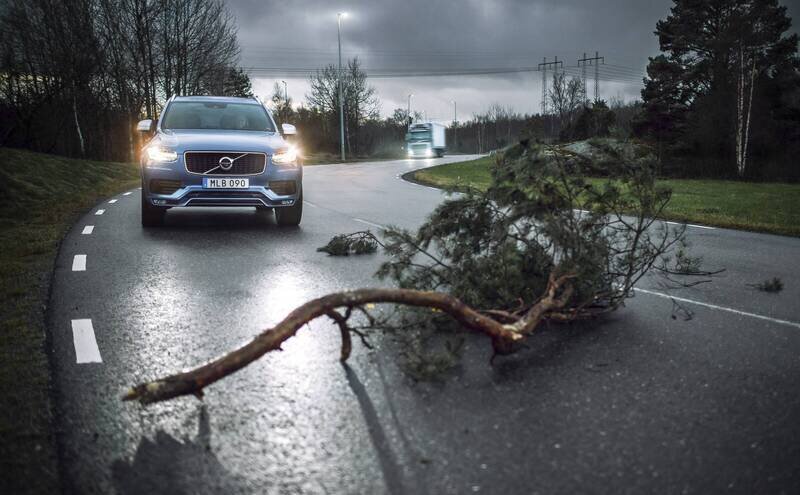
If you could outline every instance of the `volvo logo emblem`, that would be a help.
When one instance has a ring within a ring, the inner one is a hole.
[[[220,168],[223,170],[227,171],[231,169],[233,165],[234,160],[229,157],[225,156],[221,158],[220,157],[219,164]]]

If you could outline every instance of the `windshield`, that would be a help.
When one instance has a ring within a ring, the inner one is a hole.
[[[169,105],[161,125],[162,129],[208,129],[231,130],[260,131],[274,132],[274,127],[264,108],[257,104],[237,103],[202,102],[174,102]]]
[[[407,135],[407,141],[416,141],[429,140],[431,135],[430,130],[426,129],[420,130],[414,130],[410,131]]]

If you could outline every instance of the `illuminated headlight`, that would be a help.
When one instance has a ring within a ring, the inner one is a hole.
[[[167,162],[173,162],[177,160],[177,153],[173,150],[161,147],[155,146],[147,148],[147,152],[148,156],[151,161],[160,163]]]
[[[272,162],[281,165],[295,165],[297,162],[298,154],[298,150],[293,145],[287,149],[280,151],[276,153],[272,156]]]

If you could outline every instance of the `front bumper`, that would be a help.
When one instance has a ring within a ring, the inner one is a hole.
[[[419,157],[431,157],[435,156],[435,152],[428,142],[423,144],[409,144],[407,147],[407,153],[408,157],[414,158]]]
[[[279,167],[272,164],[270,159],[262,174],[244,176],[234,175],[203,175],[190,173],[185,169],[182,156],[176,162],[154,166],[142,166],[142,191],[146,201],[156,206],[169,207],[221,206],[226,207],[254,206],[259,207],[277,207],[292,206],[300,199],[302,179],[302,167]],[[249,187],[245,189],[220,190],[203,188],[203,177],[240,177],[249,179]],[[152,187],[164,183],[159,181],[170,182],[176,184],[169,193]]]

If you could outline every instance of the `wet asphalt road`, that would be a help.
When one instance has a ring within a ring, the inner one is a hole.
[[[642,291],[622,310],[592,326],[545,327],[526,350],[488,365],[490,350],[484,338],[468,338],[462,366],[438,383],[416,383],[400,371],[398,357],[387,341],[371,353],[357,342],[348,367],[338,364],[339,332],[328,321],[316,321],[285,345],[285,352],[273,354],[208,389],[203,402],[187,397],[145,408],[118,400],[121,393],[132,384],[201,363],[244,342],[311,297],[342,289],[380,284],[370,277],[380,262],[380,255],[336,259],[314,251],[336,234],[389,224],[414,228],[443,197],[441,192],[399,180],[398,175],[415,168],[470,157],[306,167],[304,220],[299,230],[278,229],[273,218],[247,210],[172,210],[164,228],[144,231],[139,224],[139,190],[99,205],[77,222],[60,247],[48,313],[50,348],[55,375],[59,442],[66,493],[690,493],[800,493],[800,239],[715,229],[689,228],[696,253],[704,255],[707,267],[728,269],[712,283],[678,293],[695,316],[690,320],[672,319],[673,305],[667,298]],[[90,319],[102,363],[78,363],[71,320]],[[781,275],[787,288],[777,295],[754,291],[745,285]],[[86,271],[72,271],[75,254],[86,254]],[[91,234],[81,234],[87,224],[95,226]],[[643,289],[664,292],[657,286],[644,284]]]

